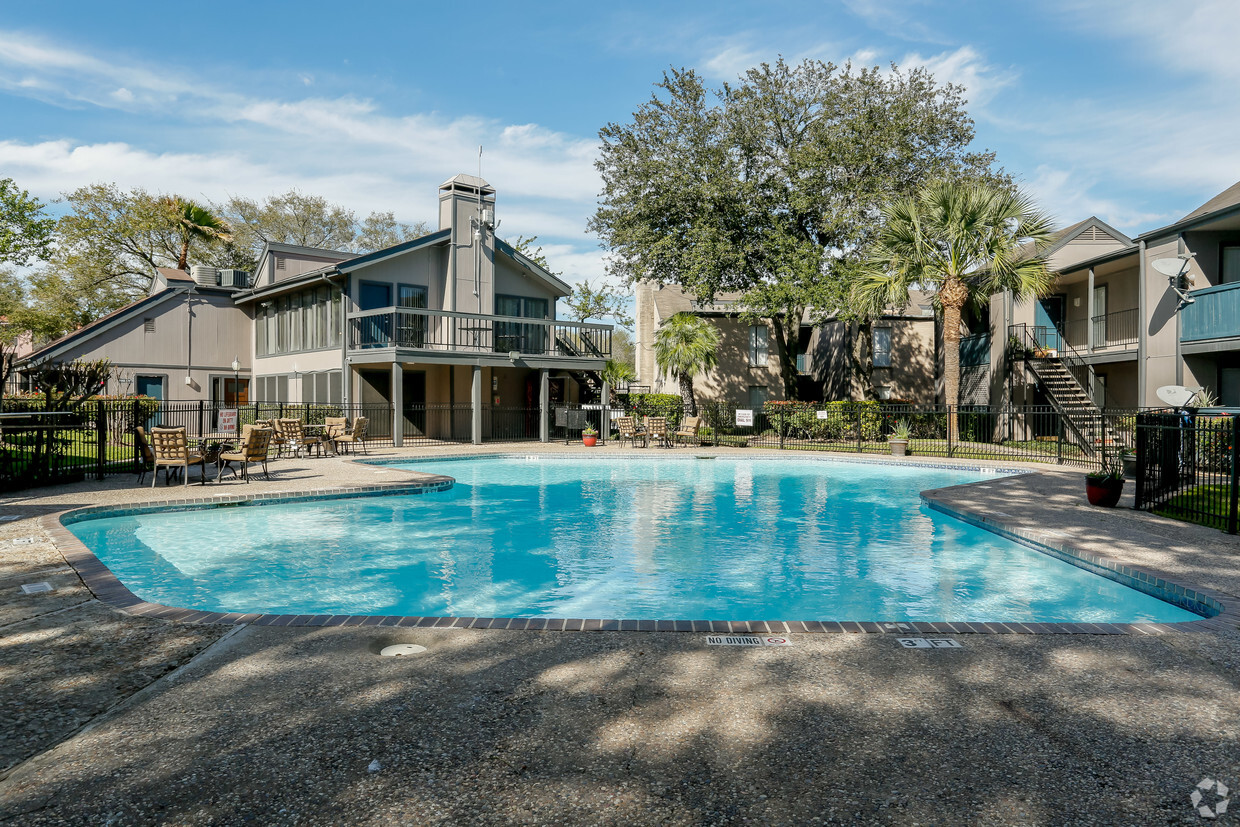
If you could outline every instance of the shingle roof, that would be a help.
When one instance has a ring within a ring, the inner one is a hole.
[[[1237,182],[1182,218],[1176,224],[1186,221],[1233,206],[1240,205],[1240,182]]]

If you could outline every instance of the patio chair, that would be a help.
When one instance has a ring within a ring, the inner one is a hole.
[[[181,468],[183,473],[183,484],[188,486],[188,468],[195,464],[200,466],[200,484],[205,484],[206,480],[205,466],[206,462],[203,454],[190,452],[186,428],[165,428],[157,427],[152,430],[153,468],[152,488],[154,487],[159,466],[165,467],[165,482],[169,484],[176,468]]]
[[[618,442],[621,447],[626,439],[635,447],[638,440],[641,440],[644,448],[646,444],[646,432],[637,427],[635,418],[631,416],[617,417],[616,424],[619,436]]]
[[[680,425],[673,435],[673,442],[678,443],[683,442],[688,445],[691,441],[695,446],[701,444],[699,433],[703,420],[699,415],[692,417],[687,417]]]
[[[141,425],[134,428],[134,441],[139,453],[139,471],[138,484],[141,485],[147,472],[154,470],[155,457],[145,430]]]
[[[346,417],[325,417],[323,439],[324,445],[331,448],[332,452],[336,454],[335,440],[349,432],[348,421]]]
[[[264,476],[269,481],[268,456],[273,430],[266,428],[262,428],[247,424],[243,427],[240,447],[235,450],[224,450],[219,453],[217,482],[221,479],[225,468],[232,470],[237,475],[236,469],[231,469],[230,463],[239,462],[241,468],[240,477],[248,484],[250,480],[249,465],[254,462],[261,463]]]
[[[295,456],[300,454],[304,449],[308,457],[311,447],[322,454],[322,437],[306,435],[303,430],[302,422],[297,419],[279,419],[278,422],[282,431],[288,447],[292,448]]]
[[[367,429],[369,421],[367,417],[358,417],[355,421],[352,430],[334,439],[333,444],[339,452],[341,445],[356,446],[361,446],[363,453],[368,453],[365,442]]]
[[[667,421],[666,417],[656,417],[652,416],[647,418],[646,425],[646,431],[650,440],[655,441],[664,447],[671,447],[671,440],[668,432]]]

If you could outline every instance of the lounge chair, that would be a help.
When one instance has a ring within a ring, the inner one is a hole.
[[[668,432],[667,421],[666,417],[656,417],[652,416],[647,418],[646,425],[646,430],[649,439],[655,441],[665,447],[671,447],[671,440]]]
[[[646,444],[646,432],[637,427],[635,418],[631,416],[617,417],[616,424],[619,436],[618,443],[622,447],[625,440],[629,440],[631,444],[635,447],[638,440],[642,440],[641,441],[644,448]]]
[[[181,468],[183,473],[183,484],[188,485],[188,467],[196,464],[200,466],[200,484],[206,484],[205,457],[200,453],[191,453],[188,444],[186,428],[159,428],[152,429],[153,469],[152,487],[154,487],[159,466],[165,467],[165,480],[168,485],[176,468]]]
[[[692,417],[687,417],[680,425],[673,435],[673,442],[678,443],[683,442],[687,444],[691,442],[695,445],[701,445],[699,433],[703,420],[699,415]]]
[[[231,468],[230,463],[239,462],[241,469],[240,476],[247,484],[249,480],[249,464],[256,462],[261,463],[264,477],[269,480],[268,455],[273,430],[266,428],[262,428],[247,424],[243,427],[240,447],[235,450],[222,450],[217,460],[219,468],[217,481],[221,480],[225,468]],[[236,470],[232,469],[236,476]]]
[[[355,421],[352,430],[340,436],[336,437],[331,441],[338,453],[343,445],[354,446],[361,446],[363,453],[368,453],[365,442],[367,429],[369,421],[367,417],[358,417]]]

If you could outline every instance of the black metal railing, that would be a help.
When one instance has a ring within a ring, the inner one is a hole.
[[[1236,534],[1240,525],[1240,473],[1240,465],[1237,461],[1236,448],[1240,440],[1240,416],[1196,414],[1187,411],[1170,413],[1144,413],[1138,416],[1136,426],[1137,479],[1136,508],[1209,526]]]
[[[348,346],[350,350],[384,349],[388,348],[441,352],[484,353],[518,353],[531,356],[610,359],[612,331],[611,325],[451,312],[413,308],[384,308],[350,315]]]

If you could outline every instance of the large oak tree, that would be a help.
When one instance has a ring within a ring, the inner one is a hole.
[[[736,83],[710,89],[692,70],[671,70],[627,123],[610,123],[599,132],[603,143],[597,166],[604,180],[599,206],[589,225],[612,253],[609,270],[627,283],[642,279],[679,286],[703,302],[720,292],[740,291],[742,316],[771,321],[786,394],[796,397],[796,351],[800,324],[807,308],[818,318],[833,315],[860,322],[865,342],[875,308],[852,307],[846,299],[865,252],[882,224],[881,206],[895,197],[912,194],[925,181],[946,176],[1006,179],[993,169],[994,154],[971,150],[974,132],[960,87],[940,84],[926,71],[851,67],[811,60],[794,65],[781,60],[748,70]],[[862,347],[856,358],[868,358],[869,347]],[[868,382],[866,365],[856,364]]]

